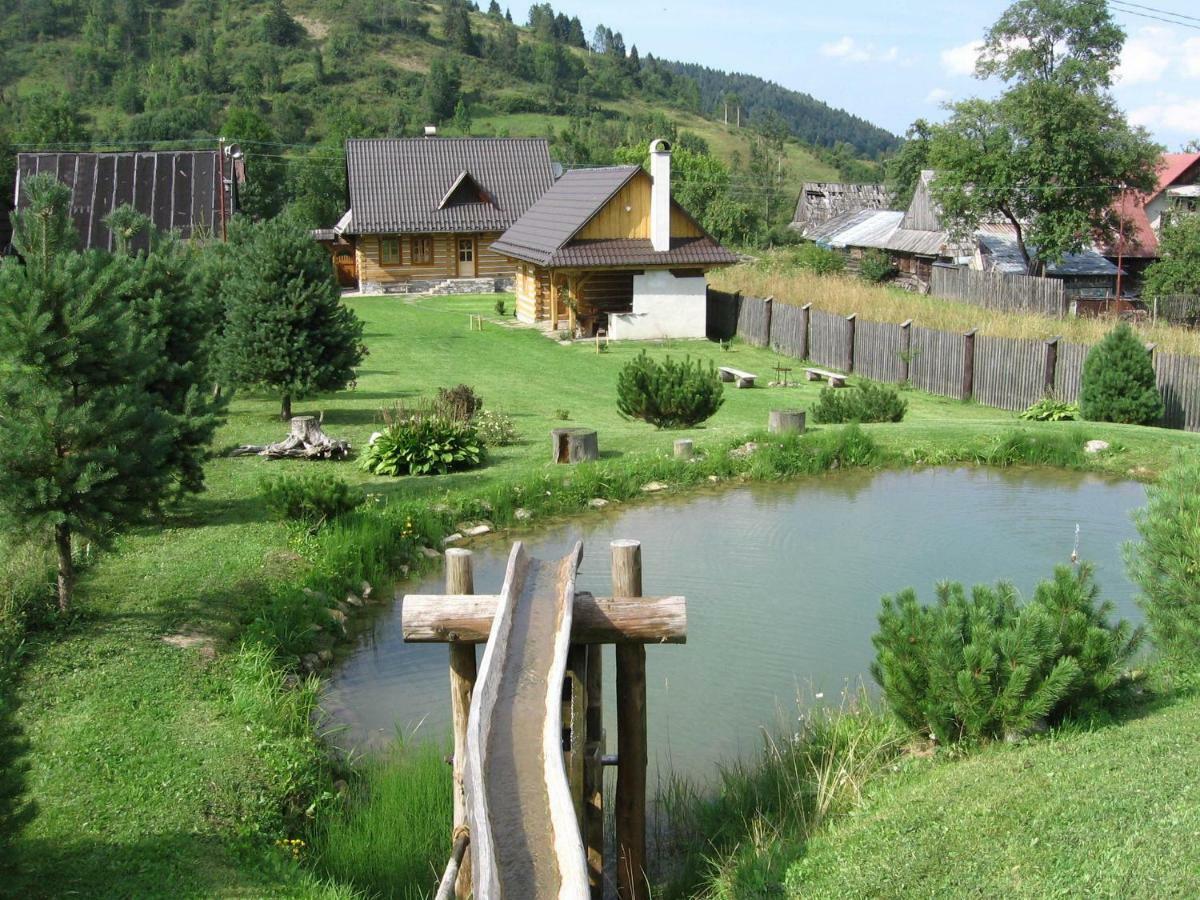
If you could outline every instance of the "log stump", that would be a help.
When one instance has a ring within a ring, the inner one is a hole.
[[[580,428],[561,428],[552,430],[552,459],[559,464],[576,464],[580,462],[597,460],[599,456],[597,434],[595,430]]]
[[[681,459],[691,459],[694,455],[694,442],[690,439],[679,439],[674,441],[674,457]]]
[[[348,457],[351,449],[349,442],[331,438],[323,432],[321,419],[313,416],[297,416],[289,419],[289,436],[283,441],[268,445],[245,445],[234,450],[231,456],[256,455],[271,459],[291,458],[312,459],[344,459]]]
[[[802,410],[771,410],[769,414],[768,431],[775,434],[792,433],[804,433],[805,427],[806,413]]]

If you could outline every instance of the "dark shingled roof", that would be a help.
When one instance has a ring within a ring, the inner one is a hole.
[[[185,238],[200,230],[216,233],[220,231],[219,183],[221,179],[218,150],[105,153],[71,153],[43,152],[18,154],[16,197],[20,209],[29,203],[21,190],[21,179],[37,174],[51,173],[71,189],[71,210],[82,248],[113,250],[114,241],[103,220],[118,206],[129,204],[150,218],[158,231],[175,231]],[[236,208],[236,193],[227,182],[225,186],[225,215],[230,216]],[[148,242],[144,235],[134,242],[134,249],[144,249]],[[227,180],[230,174],[228,161],[225,166]]]
[[[348,139],[346,152],[351,218],[346,234],[502,231],[512,225],[555,181],[546,139],[510,138],[413,138],[405,139]]]
[[[564,175],[527,212],[491,246],[495,252],[546,267],[666,265],[686,266],[732,264],[738,258],[710,237],[672,239],[670,252],[655,252],[650,239],[616,239],[577,241],[571,240],[626,183],[642,170],[639,165],[571,170]]]

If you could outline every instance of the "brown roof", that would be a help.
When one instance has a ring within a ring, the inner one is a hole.
[[[21,180],[36,174],[53,174],[71,190],[71,212],[83,249],[114,249],[112,236],[103,220],[117,207],[128,203],[151,219],[157,231],[175,231],[185,238],[197,231],[220,232],[220,223],[218,150],[107,153],[95,152],[70,153],[44,152],[18,154],[16,191],[19,209],[28,205],[21,189]],[[228,217],[236,208],[236,194],[231,187],[230,166],[226,161],[225,213]],[[146,249],[149,237],[141,234],[133,243],[134,249]]]
[[[547,141],[539,138],[409,138],[405,139],[348,139],[346,153],[351,215],[345,234],[502,231],[514,223],[555,181]]]
[[[658,265],[683,266],[733,264],[738,258],[710,237],[672,239],[670,251],[656,252],[649,239],[615,239],[576,241],[571,239],[642,169],[638,165],[574,169],[566,173],[510,228],[491,247],[496,252],[544,267],[635,266]]]

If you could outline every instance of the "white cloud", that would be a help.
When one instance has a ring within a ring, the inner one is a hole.
[[[860,44],[849,36],[843,36],[837,40],[823,45],[819,48],[819,52],[826,57],[854,63],[892,63],[901,62],[899,50],[896,46],[880,49],[873,44]]]
[[[943,67],[948,75],[955,76],[968,76],[974,74],[976,63],[983,48],[983,41],[976,40],[966,44],[944,50],[940,55]]]
[[[1156,26],[1147,26],[1140,29],[1127,40],[1122,52],[1120,63],[1115,74],[1117,83],[1127,85],[1158,82],[1164,77],[1172,63],[1171,49],[1175,46],[1173,30]]]
[[[952,95],[950,91],[940,87],[931,90],[925,98],[925,103],[931,105],[939,105],[951,99]]]
[[[1150,129],[1192,134],[1200,120],[1200,98],[1169,95],[1162,98],[1157,102],[1134,109],[1129,113],[1129,119],[1132,124],[1145,126]]]

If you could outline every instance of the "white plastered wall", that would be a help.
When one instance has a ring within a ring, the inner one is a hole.
[[[609,335],[612,339],[647,340],[670,338],[706,338],[706,280],[703,276],[677,278],[668,270],[653,270],[634,276],[632,312],[609,315]]]

